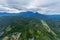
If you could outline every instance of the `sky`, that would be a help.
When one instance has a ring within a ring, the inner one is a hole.
[[[60,14],[60,0],[0,0],[0,11],[15,12],[18,12],[22,10],[27,11],[27,10],[40,12],[40,13],[45,14]]]

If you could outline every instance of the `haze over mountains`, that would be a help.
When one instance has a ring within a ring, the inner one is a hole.
[[[57,23],[60,22],[60,15],[44,15],[44,14],[41,14],[37,12],[34,13],[35,12],[27,11],[27,12],[20,12],[20,13],[6,13],[6,12],[4,12],[2,13],[0,12],[0,25],[2,25],[3,26],[5,23],[6,25],[11,24],[13,22],[13,20],[21,20],[21,18],[23,18],[23,20],[26,20],[27,22],[29,21],[27,21],[28,19],[32,18],[32,19],[35,19],[39,21],[39,20],[43,20],[46,21],[48,24],[51,24],[51,25],[54,24],[54,22],[57,22]],[[53,23],[51,24],[51,23]],[[24,18],[23,17],[24,17]]]

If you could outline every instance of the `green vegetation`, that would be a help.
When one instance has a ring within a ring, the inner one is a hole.
[[[20,20],[16,19],[18,20],[13,20],[13,23],[12,24],[5,27],[4,32],[0,37],[0,40],[32,40],[30,39],[37,40],[60,40],[60,39],[54,30],[50,28],[50,26],[43,20],[39,20],[39,21],[35,19],[31,18],[31,19],[28,20],[30,21],[24,20],[26,18],[20,18]]]

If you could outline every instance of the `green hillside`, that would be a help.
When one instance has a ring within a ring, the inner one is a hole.
[[[30,18],[26,18],[26,17],[18,17],[16,18],[16,17],[9,17],[10,19],[9,19],[12,23],[9,22],[9,24],[7,23],[7,24],[5,24],[5,28],[4,28],[4,31],[1,33],[0,40],[29,40],[29,39],[33,39],[33,40],[60,40],[60,36],[59,36],[60,30],[58,30],[58,31],[57,30],[56,31],[53,29],[53,27],[51,28],[50,26],[52,26],[48,24],[49,23],[42,19],[38,20],[36,18],[30,17]],[[53,25],[56,26],[57,24]],[[5,17],[4,17],[5,18]],[[7,24],[8,24],[8,25]],[[57,31],[57,32],[56,32]],[[59,33],[58,33],[59,32]]]

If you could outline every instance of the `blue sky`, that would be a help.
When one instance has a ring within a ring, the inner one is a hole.
[[[18,12],[22,10],[27,11],[25,10],[37,11],[43,14],[47,14],[45,13],[50,14],[60,14],[60,0],[0,0],[0,11],[15,12]]]

